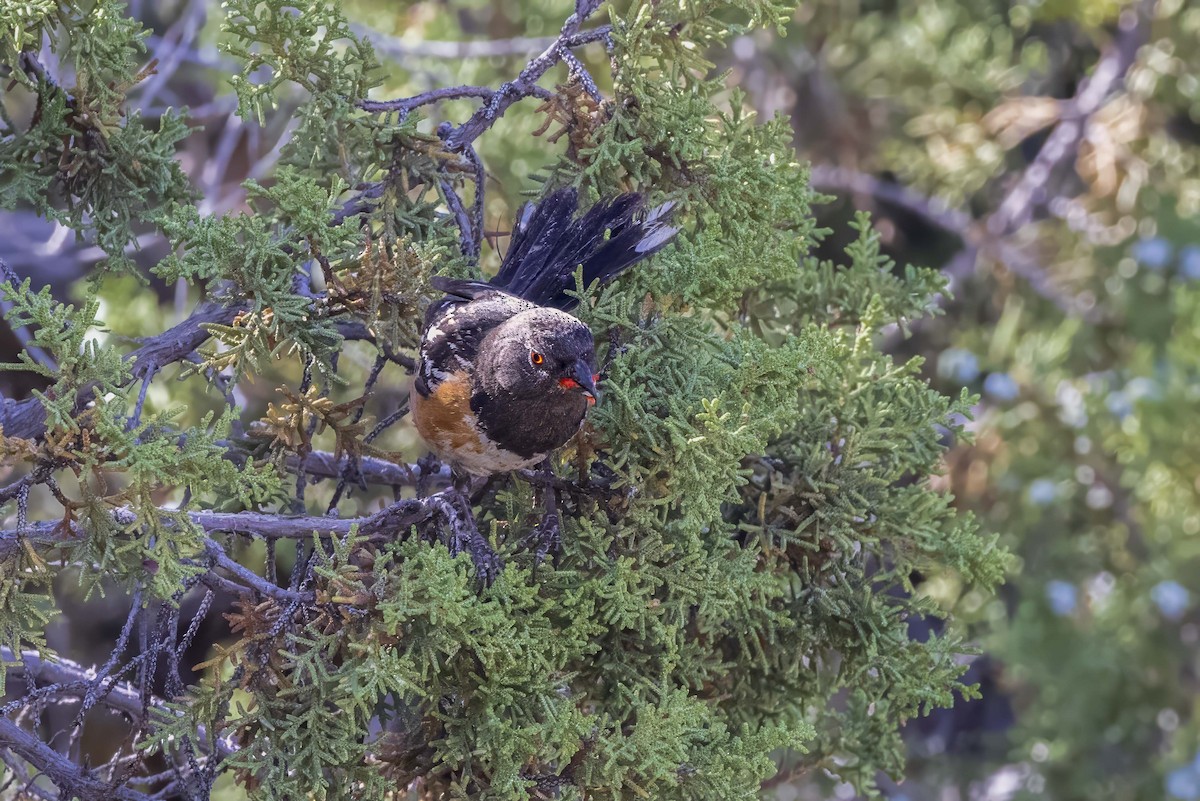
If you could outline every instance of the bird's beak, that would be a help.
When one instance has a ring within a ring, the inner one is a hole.
[[[560,384],[566,389],[577,389],[587,397],[589,405],[593,405],[600,400],[601,394],[596,385],[599,375],[593,373],[591,365],[584,359],[578,359],[575,364],[572,376],[561,379]]]

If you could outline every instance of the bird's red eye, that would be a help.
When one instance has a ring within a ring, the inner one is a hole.
[[[542,365],[545,360],[543,355],[536,351],[532,351],[530,355],[530,359],[533,365]]]

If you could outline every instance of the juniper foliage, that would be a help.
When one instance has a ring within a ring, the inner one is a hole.
[[[222,49],[244,65],[233,81],[244,120],[257,121],[294,99],[298,126],[270,181],[248,184],[249,212],[202,214],[172,154],[185,118],[169,111],[154,128],[121,109],[143,35],[115,0],[3,11],[24,30],[0,49],[14,81],[36,95],[36,114],[20,123],[6,113],[0,139],[4,207],[29,206],[102,245],[110,271],[134,271],[123,250],[146,224],[170,241],[172,253],[151,268],[156,277],[195,284],[205,300],[193,318],[134,347],[102,336],[96,280],[78,310],[27,283],[6,286],[10,325],[37,332],[20,366],[56,382],[34,398],[41,424],[6,406],[4,454],[19,470],[1,494],[14,516],[0,543],[0,654],[24,676],[25,692],[3,711],[42,716],[36,667],[54,661],[41,634],[58,609],[56,578],[131,597],[130,617],[96,685],[79,678],[81,725],[98,697],[120,704],[115,678],[136,677],[144,700],[117,755],[134,757],[111,781],[139,797],[207,797],[227,774],[253,799],[426,797],[469,798],[736,798],[756,796],[764,782],[821,769],[873,794],[877,771],[902,776],[904,722],[975,691],[960,682],[967,645],[952,633],[917,642],[907,631],[912,617],[946,615],[914,586],[914,575],[950,572],[986,591],[1001,579],[1005,555],[933,487],[947,434],[958,436],[973,398],[940,396],[919,377],[919,360],[897,363],[876,348],[879,333],[929,313],[941,277],[887,260],[866,216],[856,219],[854,242],[835,264],[807,255],[818,239],[806,167],[796,161],[786,119],[759,122],[703,56],[739,32],[781,24],[790,8],[773,2],[653,4],[609,10],[613,74],[608,98],[577,60],[553,92],[518,80],[489,96],[465,123],[430,131],[419,110],[441,96],[389,105],[364,102],[385,74],[333,1],[224,3]],[[604,363],[605,400],[551,475],[510,476],[483,495],[473,514],[504,568],[485,584],[429,465],[395,468],[406,455],[373,444],[400,415],[375,401],[383,383],[406,381],[432,273],[477,274],[483,185],[477,165],[507,99],[536,94],[552,137],[530,139],[548,185],[575,184],[593,199],[630,187],[675,204],[682,231],[673,247],[610,287],[578,287]],[[198,596],[203,610],[225,598],[228,631],[185,687],[180,657],[200,626],[180,611]],[[526,542],[548,506],[562,515],[562,554],[540,565]],[[36,727],[0,730],[18,778],[40,769]],[[236,390],[256,379],[278,384],[283,397],[258,414],[237,404]],[[54,83],[35,56],[40,34],[74,67],[75,87]],[[50,780],[85,798],[94,769],[55,766]],[[28,521],[30,490],[49,490],[62,518]],[[562,33],[574,37],[598,4],[579,2]],[[147,694],[159,659],[173,674],[155,698]],[[353,359],[362,341],[372,350],[370,370]],[[140,625],[141,653],[123,652]],[[477,97],[462,86],[444,98]]]
[[[1196,278],[1200,276],[1200,137],[1200,50],[1190,45],[1200,31],[1200,8],[1171,0],[1066,0],[1035,4],[903,1],[846,11],[844,2],[811,3],[786,39],[765,43],[756,55],[760,105],[780,83],[796,90],[793,119],[803,154],[814,161],[814,185],[875,205],[897,257],[944,264],[957,283],[942,319],[919,323],[901,350],[926,354],[935,385],[952,392],[964,385],[983,394],[973,427],[977,441],[951,450],[947,480],[961,509],[968,509],[1014,553],[1014,570],[1003,596],[988,598],[951,580],[931,579],[930,593],[960,608],[959,622],[974,627],[987,656],[971,670],[987,683],[984,702],[913,731],[907,797],[998,792],[1016,779],[1015,798],[1195,799],[1200,796],[1200,725],[1194,700],[1198,624],[1196,440]],[[819,212],[826,226],[842,211]],[[807,113],[817,103],[832,113]]]

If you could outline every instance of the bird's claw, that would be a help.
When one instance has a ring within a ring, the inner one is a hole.
[[[442,510],[451,534],[447,539],[447,546],[453,558],[464,552],[470,556],[475,567],[477,579],[485,586],[490,586],[503,568],[502,562],[491,545],[478,529],[473,513],[466,496],[459,488],[455,490],[456,502],[448,505]]]
[[[452,534],[448,546],[452,557],[456,557],[463,553],[469,555],[475,567],[477,579],[485,586],[490,586],[502,569],[503,565],[499,557],[488,541],[478,530],[472,518],[468,518],[469,526],[467,530],[455,530]]]
[[[557,567],[561,551],[561,523],[557,510],[549,510],[544,513],[540,522],[523,540],[523,545],[534,550],[535,565],[540,565],[547,555],[551,555],[553,564]]]

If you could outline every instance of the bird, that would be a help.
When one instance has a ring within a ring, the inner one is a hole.
[[[496,275],[489,281],[433,277],[432,286],[446,294],[427,308],[410,408],[416,429],[434,453],[457,477],[485,477],[533,467],[570,441],[580,429],[589,409],[601,398],[593,335],[588,326],[569,312],[577,306],[575,272],[581,267],[584,286],[606,282],[670,244],[679,229],[669,224],[674,203],[667,202],[646,212],[641,193],[628,193],[598,202],[577,217],[578,191],[570,187],[552,191],[539,202],[523,205],[514,224],[510,246]]]

